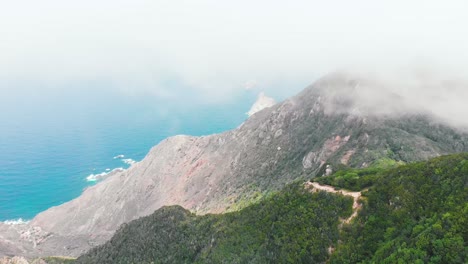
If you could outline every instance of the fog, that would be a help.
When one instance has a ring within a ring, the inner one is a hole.
[[[468,108],[466,102],[468,98],[468,81],[461,76],[454,76],[440,75],[432,70],[421,69],[417,71],[409,72],[388,72],[384,74],[373,71],[346,71],[334,72],[323,77],[313,84],[311,89],[318,90],[321,96],[320,100],[325,106],[326,113],[346,113],[361,116],[392,117],[396,118],[411,115],[423,115],[432,117],[433,121],[458,127],[464,130],[468,129]]]
[[[184,1],[180,0],[164,1],[135,0],[129,1],[68,1],[50,0],[36,1],[18,0],[3,3],[0,12],[0,96],[24,93],[23,89],[49,93],[55,90],[82,89],[74,83],[101,82],[107,84],[93,89],[109,89],[132,96],[153,96],[160,100],[184,100],[208,103],[223,103],[246,90],[263,91],[278,98],[292,95],[325,74],[338,70],[344,70],[362,73],[370,73],[386,83],[372,86],[376,95],[382,88],[405,98],[413,107],[428,108],[454,123],[463,122],[468,113],[465,81],[468,64],[467,3],[463,1],[373,1],[369,0],[347,1],[244,1]]]

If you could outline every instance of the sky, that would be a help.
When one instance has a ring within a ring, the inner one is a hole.
[[[196,1],[174,0],[100,0],[65,1],[61,0],[15,0],[2,3],[0,9],[0,97],[33,93],[51,95],[74,89],[86,89],[76,83],[97,82],[106,84],[92,89],[108,89],[132,96],[152,96],[159,100],[183,100],[207,103],[224,103],[246,90],[259,90],[280,99],[292,95],[327,73],[342,69],[386,73],[396,76],[400,73],[435,72],[447,79],[462,80],[468,66],[467,2],[463,1],[403,0],[379,1],[366,0],[346,1],[302,1],[250,0],[222,1],[200,0]]]

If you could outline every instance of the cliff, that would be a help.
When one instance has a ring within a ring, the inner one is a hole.
[[[364,83],[349,76],[337,74],[325,77],[296,96],[254,114],[236,129],[224,133],[201,137],[177,136],[166,139],[152,149],[142,161],[135,164],[125,171],[119,172],[86,189],[80,197],[59,206],[53,207],[37,215],[29,224],[14,228],[0,224],[0,254],[12,254],[37,256],[58,255],[77,256],[91,247],[107,241],[122,224],[150,214],[163,206],[178,205],[198,214],[225,212],[253,197],[281,189],[290,182],[324,174],[326,164],[331,172],[336,166],[365,167],[379,159],[386,158],[407,162],[427,159],[444,154],[468,151],[468,137],[465,133],[437,122],[428,114],[421,112],[378,110],[378,105],[358,105],[355,101],[357,83]],[[393,101],[397,106],[400,101],[395,96]],[[36,230],[28,235],[23,234],[29,230]],[[398,109],[405,109],[403,103]]]

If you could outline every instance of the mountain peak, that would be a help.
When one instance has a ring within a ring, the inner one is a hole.
[[[405,93],[405,87],[401,84],[376,76],[367,76],[345,72],[337,72],[325,76],[311,85],[296,97],[299,101],[318,102],[326,114],[349,114],[354,116],[367,117],[400,117],[410,115],[428,114],[429,110],[414,103],[414,97]]]

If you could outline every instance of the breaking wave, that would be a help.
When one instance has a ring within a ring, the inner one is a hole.
[[[106,168],[104,172],[96,174],[91,174],[86,177],[86,181],[90,182],[94,182],[105,179],[106,178],[112,174],[123,171],[125,169],[120,167],[112,170],[108,168]],[[134,164],[138,162],[130,158],[123,158],[126,156],[122,154],[119,155],[115,156],[114,155],[113,159],[119,159],[124,163],[129,166],[133,165]]]
[[[13,220],[9,220],[3,221],[4,224],[11,225],[21,225],[28,224],[29,222],[29,220],[25,220],[21,218]]]
[[[124,159],[122,160],[125,164],[130,165],[132,165],[136,163],[136,161],[132,159],[128,158],[129,159]]]
[[[124,169],[122,168],[116,168],[111,171],[99,173],[100,174],[90,174],[90,175],[86,177],[86,181],[91,182],[95,182],[99,180],[102,180],[115,173],[124,171]]]

